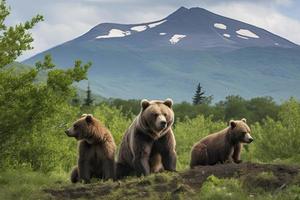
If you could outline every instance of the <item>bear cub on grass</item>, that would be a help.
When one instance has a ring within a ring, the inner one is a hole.
[[[72,127],[64,132],[70,137],[75,137],[79,142],[79,149],[78,165],[73,170],[71,174],[71,182],[75,183],[79,181],[84,181],[85,183],[89,183],[91,178],[100,178],[106,180],[110,178],[114,178],[115,171],[115,163],[114,158],[116,146],[113,138],[110,132],[99,120],[95,118],[90,114],[84,114],[81,118],[74,123]]]
[[[191,153],[191,158],[190,167],[192,168],[198,165],[213,165],[217,163],[232,162],[238,163],[242,162],[240,159],[240,155],[242,148],[242,143],[252,143],[253,139],[250,134],[251,130],[246,123],[246,119],[243,118],[242,120],[231,120],[228,127],[221,131],[216,133],[211,134],[202,139],[197,143],[193,147]]]
[[[117,173],[117,178],[121,178],[130,175],[135,175],[139,176],[144,175],[148,175],[152,172],[158,172],[163,170],[174,171],[176,170],[175,138],[173,134],[172,127],[174,120],[174,113],[172,109],[173,102],[170,98],[163,101],[156,100],[150,101],[145,99],[141,101],[141,110],[139,114],[124,134],[120,148],[118,157],[116,173]]]

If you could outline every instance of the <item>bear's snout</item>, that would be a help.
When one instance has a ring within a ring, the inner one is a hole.
[[[66,135],[69,136],[70,133],[69,130],[65,130]]]
[[[159,115],[156,120],[156,121],[155,125],[157,130],[161,130],[167,127],[167,121],[165,116],[163,115]]]
[[[161,121],[160,124],[162,128],[165,128],[167,124],[167,122],[165,121]]]
[[[249,143],[253,142],[255,140],[253,138],[249,138]]]
[[[253,139],[249,133],[246,134],[244,139],[246,143],[249,143],[253,142],[254,139]]]

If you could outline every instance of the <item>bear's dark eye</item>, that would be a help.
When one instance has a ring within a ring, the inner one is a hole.
[[[155,118],[158,117],[159,114],[157,113],[153,113],[153,115]]]
[[[167,113],[163,113],[164,116],[167,117]]]
[[[73,127],[75,129],[77,129],[79,126],[76,124],[74,124]]]
[[[242,132],[242,135],[245,136],[247,132]]]

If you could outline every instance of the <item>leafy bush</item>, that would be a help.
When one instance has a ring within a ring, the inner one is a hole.
[[[270,118],[266,118],[261,125],[257,123],[252,127],[252,131],[255,138],[256,136],[255,143],[254,156],[259,159],[266,162],[273,161],[277,159],[281,160],[285,160],[290,159],[294,161],[300,161],[300,148],[299,150],[300,142],[300,103],[295,99],[291,98],[290,100],[282,104],[281,109],[279,113],[279,119],[280,120],[276,121]]]
[[[126,130],[129,126],[130,125],[132,120],[131,121],[132,115],[130,118],[126,118],[121,111],[115,107],[111,107],[105,104],[101,104],[95,108],[94,112],[94,116],[100,119],[102,123],[104,123],[106,126],[111,132],[114,138],[117,145],[119,145],[122,139],[122,137]]]
[[[61,106],[60,112],[56,113],[52,118],[47,118],[43,119],[42,123],[35,124],[31,130],[25,131],[21,134],[15,134],[2,146],[5,146],[1,154],[3,155],[1,162],[2,167],[9,168],[15,168],[24,167],[45,172],[49,172],[63,170],[68,171],[76,162],[77,146],[75,140],[67,137],[64,132],[67,123],[72,122],[77,115],[78,109],[67,106]]]
[[[174,131],[177,145],[176,146],[178,158],[177,167],[177,169],[183,169],[188,167],[189,166],[190,156],[190,152],[193,145],[202,138],[213,132],[224,129],[226,126],[226,124],[222,122],[213,122],[211,118],[212,117],[204,118],[205,117],[200,115],[193,119],[187,119],[181,122],[176,123],[176,125]]]

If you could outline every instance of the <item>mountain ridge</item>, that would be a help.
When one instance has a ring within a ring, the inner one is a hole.
[[[177,101],[190,101],[197,83],[201,82],[208,94],[212,94],[217,101],[230,94],[238,94],[247,98],[265,95],[271,96],[278,100],[285,99],[292,95],[300,96],[300,89],[291,89],[287,92],[285,88],[293,88],[295,84],[300,84],[300,60],[297,56],[300,52],[299,46],[283,38],[265,30],[242,22],[215,14],[202,8],[181,8],[161,20],[146,23],[130,24],[102,23],[97,25],[81,36],[36,55],[23,62],[27,64],[32,64],[38,60],[42,59],[43,55],[51,53],[58,66],[70,66],[74,60],[79,58],[85,61],[92,61],[93,65],[89,74],[89,80],[96,93],[106,97],[112,97],[128,99],[137,98],[159,98],[172,97]],[[232,80],[231,76],[237,73],[241,76]]]

